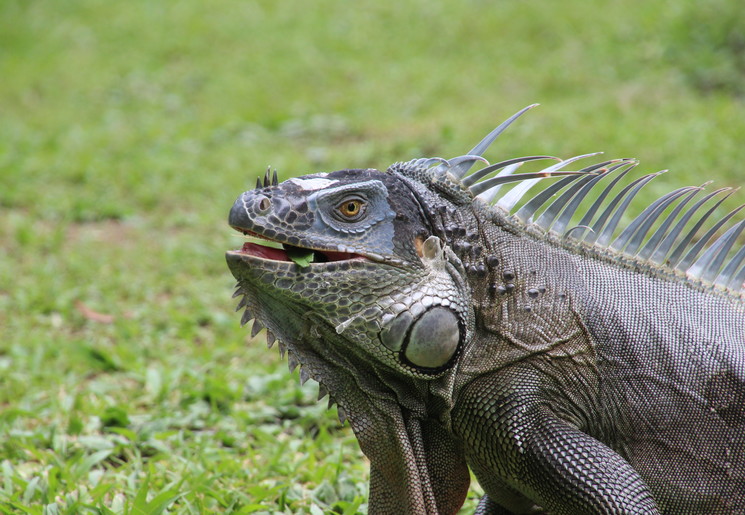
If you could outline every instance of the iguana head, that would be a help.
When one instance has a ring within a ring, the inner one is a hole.
[[[369,169],[355,169],[299,177],[278,184],[267,177],[258,187],[239,196],[230,213],[229,224],[251,238],[241,249],[227,253],[228,264],[244,297],[248,321],[252,316],[283,342],[301,363],[312,356],[343,355],[347,361],[382,365],[411,376],[428,378],[442,372],[452,363],[467,336],[469,295],[456,257],[444,249],[430,214],[437,208],[429,198],[426,206],[419,195],[427,194],[412,181],[400,174]],[[438,201],[441,209],[447,209],[445,201]]]

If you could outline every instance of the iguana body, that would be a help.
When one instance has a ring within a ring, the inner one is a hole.
[[[672,514],[745,513],[745,304],[741,299],[745,253],[727,254],[744,225],[741,221],[707,248],[692,242],[703,216],[725,191],[695,197],[701,188],[684,188],[660,199],[622,231],[617,228],[622,212],[650,175],[615,194],[615,181],[635,165],[630,160],[607,161],[560,180],[509,215],[513,205],[541,175],[558,175],[574,160],[563,161],[537,174],[510,175],[526,158],[499,163],[465,176],[484,150],[522,111],[500,126],[466,156],[450,160],[422,159],[393,165],[387,170],[346,170],[291,179],[281,184],[268,180],[240,196],[230,214],[230,225],[246,234],[284,244],[284,250],[251,243],[226,255],[246,311],[242,322],[255,318],[254,332],[266,326],[292,364],[301,363],[301,379],[315,378],[346,414],[371,465],[370,513],[455,513],[467,494],[470,466],[486,492],[478,513],[668,513]],[[501,183],[520,178],[518,185],[491,204]],[[589,191],[602,191],[597,202],[582,201]]]

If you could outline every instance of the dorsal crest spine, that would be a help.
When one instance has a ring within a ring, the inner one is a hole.
[[[519,111],[492,131],[468,153],[451,159],[425,158],[394,164],[387,170],[416,180],[459,204],[481,200],[525,227],[591,247],[607,255],[614,255],[621,261],[635,260],[659,268],[684,274],[689,280],[699,281],[725,289],[735,294],[742,294],[745,280],[745,247],[737,247],[738,238],[745,230],[745,220],[734,224],[722,234],[717,235],[744,205],[735,208],[703,232],[704,224],[722,202],[736,190],[722,188],[707,194],[690,207],[685,207],[710,184],[679,188],[660,197],[623,227],[622,222],[632,201],[643,188],[666,171],[643,175],[621,188],[618,183],[639,163],[634,159],[618,159],[601,162],[576,170],[567,169],[577,161],[597,155],[597,153],[581,155],[564,160],[547,155],[512,158],[490,165],[482,155],[503,131],[523,114],[538,104],[534,104]],[[515,173],[524,163],[541,160],[556,161],[549,166],[536,172]],[[528,199],[527,192],[543,179],[562,178]],[[577,224],[571,225],[572,218],[584,208],[584,214]],[[614,176],[603,190],[598,185],[609,176]],[[517,183],[510,189],[502,194],[502,185]],[[709,207],[703,215],[694,216],[704,205]],[[589,204],[590,194],[598,191],[597,197]],[[476,164],[486,165],[468,174]],[[518,203],[521,208],[512,213]]]

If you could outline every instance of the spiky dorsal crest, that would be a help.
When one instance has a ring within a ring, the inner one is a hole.
[[[519,117],[537,104],[523,109],[498,126],[467,154],[448,160],[441,158],[419,159],[394,165],[388,170],[411,177],[446,195],[458,203],[472,202],[474,198],[487,203],[519,223],[534,230],[593,247],[600,252],[626,260],[631,259],[660,268],[682,272],[691,280],[712,284],[738,294],[743,293],[745,280],[745,246],[734,252],[738,238],[745,229],[745,220],[736,223],[719,236],[725,225],[744,205],[739,206],[721,218],[704,232],[702,228],[720,204],[737,189],[721,188],[705,195],[691,206],[687,207],[709,184],[679,188],[660,197],[623,227],[621,219],[640,190],[665,171],[645,175],[620,188],[619,183],[638,163],[632,159],[617,159],[594,164],[578,170],[567,170],[568,165],[596,154],[587,154],[563,160],[550,156],[532,156],[509,159],[491,165],[481,156],[500,134]],[[538,172],[514,174],[525,162],[551,159],[556,162]],[[532,197],[527,196],[528,191],[544,179],[562,177]],[[502,193],[502,185],[516,183],[511,189]],[[468,174],[475,164],[486,164],[481,168]],[[577,224],[571,221],[583,211],[582,217]],[[600,183],[605,180],[608,184],[601,190]],[[703,214],[699,213],[705,206],[709,207]]]

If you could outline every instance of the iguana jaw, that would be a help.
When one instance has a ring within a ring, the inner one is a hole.
[[[316,266],[332,262],[360,260],[369,261],[380,261],[380,256],[370,256],[340,248],[333,249],[310,247],[298,247],[285,242],[267,237],[245,229],[233,226],[233,228],[253,240],[245,242],[241,249],[226,252],[229,256],[242,257],[249,257],[257,260],[291,263],[301,266],[311,265]]]

